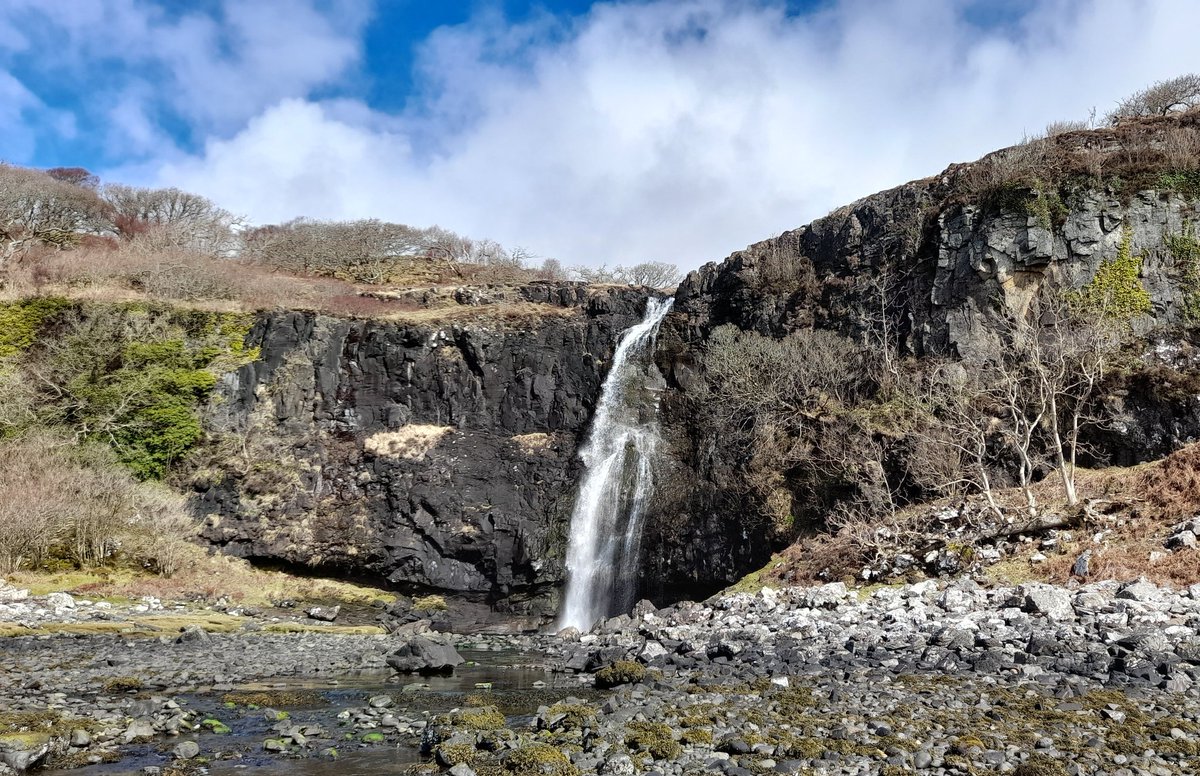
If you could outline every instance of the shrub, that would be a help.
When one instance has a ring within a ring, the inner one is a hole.
[[[69,305],[69,301],[60,297],[36,297],[17,301],[0,303],[0,358],[10,358],[27,350],[33,343],[41,327],[46,320]]]
[[[28,357],[27,370],[37,372],[43,406],[40,414],[45,423],[66,425],[85,438],[106,442],[141,479],[161,478],[169,467],[204,436],[196,408],[216,384],[216,371],[227,371],[258,356],[242,346],[251,319],[245,316],[213,313],[179,313],[168,310],[133,306],[82,307],[56,322],[56,337],[45,337]]]
[[[152,484],[138,483],[107,448],[89,443],[78,446],[69,438],[46,431],[38,431],[0,442],[0,575],[58,558],[83,566],[99,564],[118,551],[166,576],[179,569],[182,557],[190,547],[186,540],[195,534],[194,524],[184,507],[184,498]]]

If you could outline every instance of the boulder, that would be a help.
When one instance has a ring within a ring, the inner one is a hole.
[[[32,769],[41,763],[49,753],[51,744],[49,736],[44,734],[35,733],[33,734],[10,734],[0,735],[0,763],[20,773]]]
[[[202,627],[193,625],[187,627],[175,638],[174,643],[179,644],[194,642],[206,643],[212,639],[209,635]]]
[[[122,735],[123,742],[127,744],[137,742],[145,741],[154,738],[157,733],[155,728],[153,719],[146,717],[136,719],[132,720]]]
[[[175,759],[188,760],[195,758],[200,753],[200,747],[195,741],[183,741],[176,745],[172,749],[172,754]]]
[[[72,596],[63,592],[56,592],[47,595],[46,602],[48,607],[58,612],[74,609],[76,606],[76,602]]]
[[[406,642],[387,658],[387,664],[401,673],[416,673],[425,674],[452,673],[455,666],[465,662],[463,658],[452,645],[437,642],[431,639],[419,636]]]
[[[1117,594],[1117,598],[1142,602],[1148,601],[1159,597],[1159,590],[1157,586],[1143,578],[1122,587]]]
[[[1048,585],[1036,583],[1022,586],[1024,596],[1022,607],[1024,611],[1043,615],[1054,620],[1068,621],[1075,619],[1075,611],[1073,606],[1071,593],[1063,589]]]
[[[336,620],[340,612],[340,605],[336,605],[332,607],[323,607],[317,606],[310,608],[306,612],[307,616],[318,621],[328,622],[332,622]]]

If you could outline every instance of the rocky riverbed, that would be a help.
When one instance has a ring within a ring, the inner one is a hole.
[[[1199,772],[1200,750],[1200,586],[1176,592],[1145,583],[1104,583],[1069,589],[1038,585],[988,590],[963,579],[853,592],[840,585],[733,595],[656,610],[647,603],[584,634],[483,636],[419,635],[455,645],[469,661],[448,678],[398,674],[387,669],[387,657],[418,636],[419,624],[390,635],[183,632],[176,636],[21,636],[0,642],[1,747],[10,766],[85,766],[81,773],[149,768],[222,772],[233,766],[270,767],[306,757],[306,773],[411,771],[489,774],[899,774],[904,773],[1126,776]]]

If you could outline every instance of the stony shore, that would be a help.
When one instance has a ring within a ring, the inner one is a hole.
[[[3,755],[10,765],[79,765],[126,756],[138,742],[147,742],[159,758],[152,767],[187,771],[231,757],[331,757],[365,749],[395,751],[396,762],[418,771],[488,774],[899,774],[903,773],[1125,776],[1200,773],[1200,586],[1173,592],[1144,582],[1095,584],[1073,590],[1042,585],[987,590],[961,579],[854,592],[841,585],[734,594],[658,610],[646,604],[585,634],[566,632],[557,636],[439,636],[465,650],[506,650],[504,660],[544,664],[548,671],[521,692],[508,691],[502,670],[493,682],[461,683],[448,692],[428,692],[430,679],[387,675],[386,657],[425,626],[416,623],[393,635],[186,631],[176,636],[21,636],[0,641],[0,697]],[[391,685],[337,694],[296,690],[295,679],[343,681],[359,674]]]

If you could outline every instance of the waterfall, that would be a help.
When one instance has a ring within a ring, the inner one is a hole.
[[[644,319],[621,335],[610,371],[604,382],[588,438],[581,452],[585,472],[571,517],[568,555],[566,600],[560,616],[560,627],[590,628],[598,619],[631,608],[634,603],[643,518],[653,487],[653,466],[659,438],[657,420],[658,401],[649,384],[652,378],[661,380],[651,358],[657,332],[674,299],[649,299]]]

